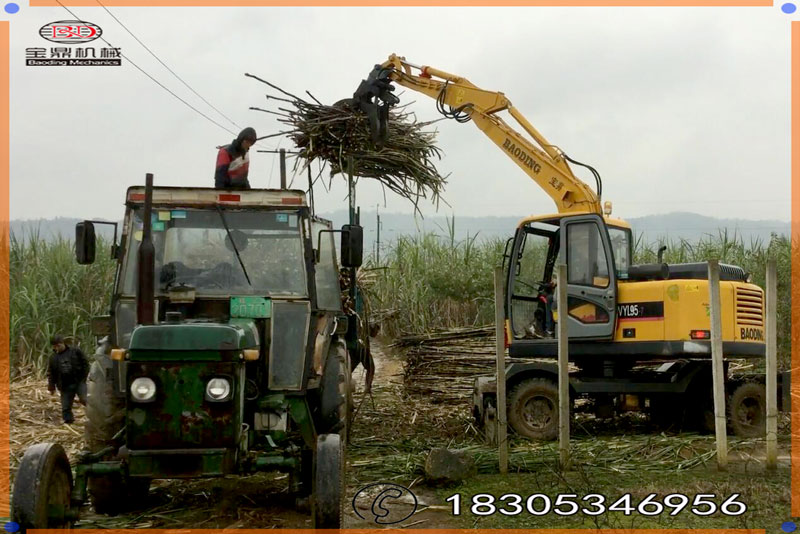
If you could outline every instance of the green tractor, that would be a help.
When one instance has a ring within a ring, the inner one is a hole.
[[[93,319],[92,332],[101,338],[89,376],[85,451],[71,465],[59,444],[40,444],[27,449],[18,471],[13,492],[12,516],[24,528],[64,528],[77,521],[80,507],[89,500],[97,513],[118,514],[146,497],[151,480],[245,475],[276,469],[290,473],[290,490],[311,507],[315,529],[342,527],[345,480],[345,450],[352,406],[351,372],[360,362],[367,370],[373,368],[363,316],[342,303],[359,302],[354,275],[362,260],[362,228],[355,223],[333,231],[331,222],[312,216],[303,191],[262,189],[233,191],[204,188],[153,187],[150,173],[144,186],[128,188],[122,239],[112,250],[117,266],[110,315]],[[95,221],[83,221],[76,228],[76,254],[79,264],[95,261]],[[341,233],[341,272],[337,263],[334,233]]]

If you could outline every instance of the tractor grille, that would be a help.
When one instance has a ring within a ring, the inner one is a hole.
[[[751,326],[763,327],[764,322],[763,315],[763,291],[760,289],[754,289],[736,288],[736,316],[737,324]]]

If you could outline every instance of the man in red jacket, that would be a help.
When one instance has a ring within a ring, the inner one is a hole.
[[[215,177],[215,189],[251,189],[248,179],[249,161],[249,149],[257,140],[256,131],[251,127],[247,127],[241,131],[236,139],[229,145],[220,148],[217,158]]]

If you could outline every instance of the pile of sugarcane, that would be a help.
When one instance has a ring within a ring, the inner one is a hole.
[[[399,338],[393,346],[406,347],[405,356],[404,378],[407,392],[427,396],[434,402],[447,402],[462,401],[471,396],[474,380],[478,376],[487,376],[492,374],[496,368],[494,326],[461,328],[436,331],[421,335],[410,335]]]
[[[366,114],[343,101],[337,105],[324,105],[308,93],[313,102],[305,100],[253,75],[247,75],[265,83],[289,98],[269,96],[267,98],[290,104],[270,112],[279,115],[278,120],[291,128],[286,133],[300,151],[300,156],[309,162],[317,160],[329,165],[331,176],[338,174],[351,174],[355,177],[377,179],[389,190],[411,201],[416,207],[420,198],[429,198],[437,203],[447,180],[436,168],[433,160],[441,158],[441,152],[435,145],[436,131],[425,130],[432,122],[420,122],[402,107],[393,108],[389,113],[386,139],[373,144],[369,121]]]

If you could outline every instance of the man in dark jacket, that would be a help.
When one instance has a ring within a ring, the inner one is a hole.
[[[48,390],[51,394],[55,394],[56,387],[59,391],[61,396],[62,415],[64,423],[69,424],[74,422],[72,407],[76,393],[81,403],[85,406],[87,401],[87,388],[86,381],[89,370],[89,361],[79,348],[67,346],[64,340],[61,336],[56,335],[50,339],[53,352],[49,360],[48,371]]]
[[[248,127],[241,131],[235,140],[229,145],[220,148],[217,158],[215,177],[215,189],[251,189],[248,179],[249,163],[249,148],[258,140],[254,128]]]

